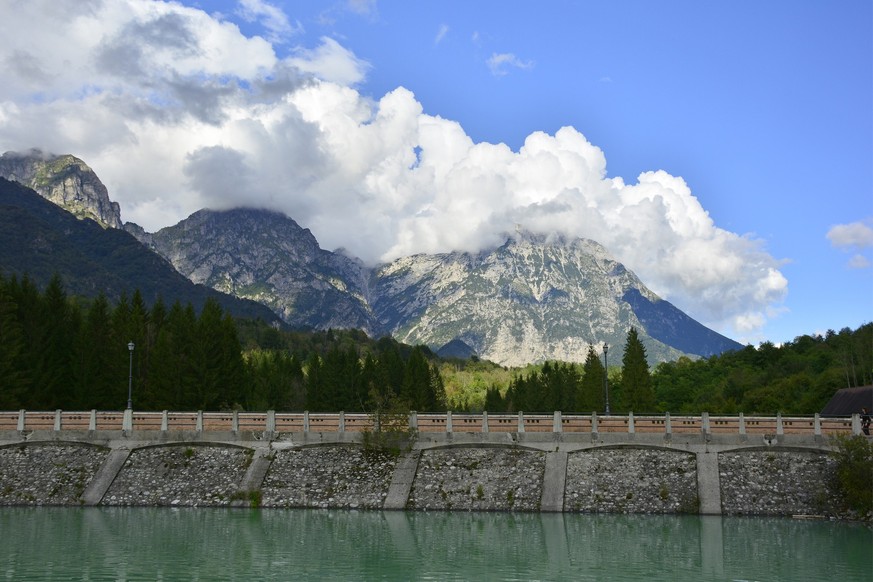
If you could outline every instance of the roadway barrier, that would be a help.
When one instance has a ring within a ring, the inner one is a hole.
[[[707,414],[675,416],[668,413],[659,415],[600,415],[596,413],[585,415],[556,412],[551,414],[439,413],[423,413],[411,412],[407,420],[409,428],[421,433],[636,433],[653,434],[798,435],[811,436],[861,433],[859,415],[848,417],[792,416],[747,416],[743,414],[711,416]],[[326,433],[370,431],[376,429],[376,423],[388,421],[366,413],[254,412],[155,412],[127,411],[0,411],[0,431],[163,431],[283,433],[315,432]]]

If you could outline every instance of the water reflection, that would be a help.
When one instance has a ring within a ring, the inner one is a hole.
[[[864,579],[873,567],[873,529],[857,524],[770,519],[681,516],[627,516],[609,515],[340,511],[322,510],[242,510],[139,508],[3,508],[0,512],[0,577],[19,580],[79,579],[98,580],[249,580],[253,579],[298,580],[348,579],[363,580],[779,580]]]

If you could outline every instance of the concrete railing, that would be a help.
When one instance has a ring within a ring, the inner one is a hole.
[[[421,413],[411,412],[408,419],[409,427],[421,433],[640,433],[669,435],[678,434],[782,435],[787,434],[812,436],[841,434],[852,435],[861,434],[859,414],[848,417],[792,416],[710,416],[707,412],[697,416],[647,415],[585,415],[556,412],[552,414],[436,413]],[[375,429],[375,416],[362,413],[282,413],[273,411],[259,412],[142,412],[129,410],[121,411],[14,411],[0,412],[0,431],[159,431],[301,433],[362,432]]]

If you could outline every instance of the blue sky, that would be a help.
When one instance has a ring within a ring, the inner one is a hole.
[[[411,252],[474,250],[493,244],[513,225],[597,239],[656,292],[704,323],[741,342],[781,341],[870,322],[873,302],[873,5],[868,1],[593,2],[227,1],[191,0],[177,4],[137,0],[86,3],[36,0],[0,10],[0,60],[6,69],[0,95],[0,147],[3,151],[36,148],[78,155],[94,167],[122,208],[123,217],[153,230],[172,224],[199,208],[252,204],[280,209],[312,231],[325,248],[343,247],[372,262]],[[66,18],[60,35],[50,19]]]

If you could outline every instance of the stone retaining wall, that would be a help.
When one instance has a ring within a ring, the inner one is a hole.
[[[833,502],[834,495],[830,488],[830,475],[834,474],[835,460],[828,455],[812,452],[793,451],[789,453],[754,450],[724,452],[719,455],[719,472],[723,513],[727,515],[773,515],[830,513],[836,511]]]
[[[109,453],[109,449],[92,445],[75,443],[40,444],[18,445],[0,448],[0,505],[78,505],[82,503],[82,494]]]
[[[382,509],[398,465],[398,458],[388,453],[369,451],[357,443],[271,448],[270,442],[250,447],[209,443],[168,443],[163,445],[134,447],[116,475],[109,474],[104,490],[92,502],[104,505],[195,506],[258,505],[268,507],[349,508]],[[699,499],[697,456],[694,452],[660,447],[621,446],[584,448],[567,453],[563,497],[563,511],[625,513],[698,513]],[[517,446],[479,446],[422,448],[406,505],[411,510],[539,511],[544,489],[547,451]],[[722,514],[788,515],[795,514],[834,514],[827,484],[834,462],[825,451],[776,449],[760,450],[728,450],[718,454],[718,480]],[[0,447],[0,505],[81,505],[83,493],[113,449],[81,443],[31,442]],[[257,480],[247,473],[255,458],[265,470]],[[248,482],[257,483],[250,490],[242,484]]]
[[[463,510],[538,511],[542,494],[545,453],[519,449],[449,448],[427,450],[422,452],[414,482],[407,505],[408,509],[441,510]]]
[[[234,500],[245,471],[252,459],[253,450],[240,447],[189,445],[172,445],[141,448],[132,452],[103,498],[101,505],[168,506],[227,506]]]
[[[368,452],[359,446],[326,446],[277,451],[261,488],[261,505],[267,507],[356,508],[381,509],[388,490],[397,460],[396,456],[378,451]]]
[[[568,460],[564,507],[566,511],[626,513],[696,513],[699,507],[695,456],[687,453],[654,449],[617,448],[582,451],[571,454]]]

